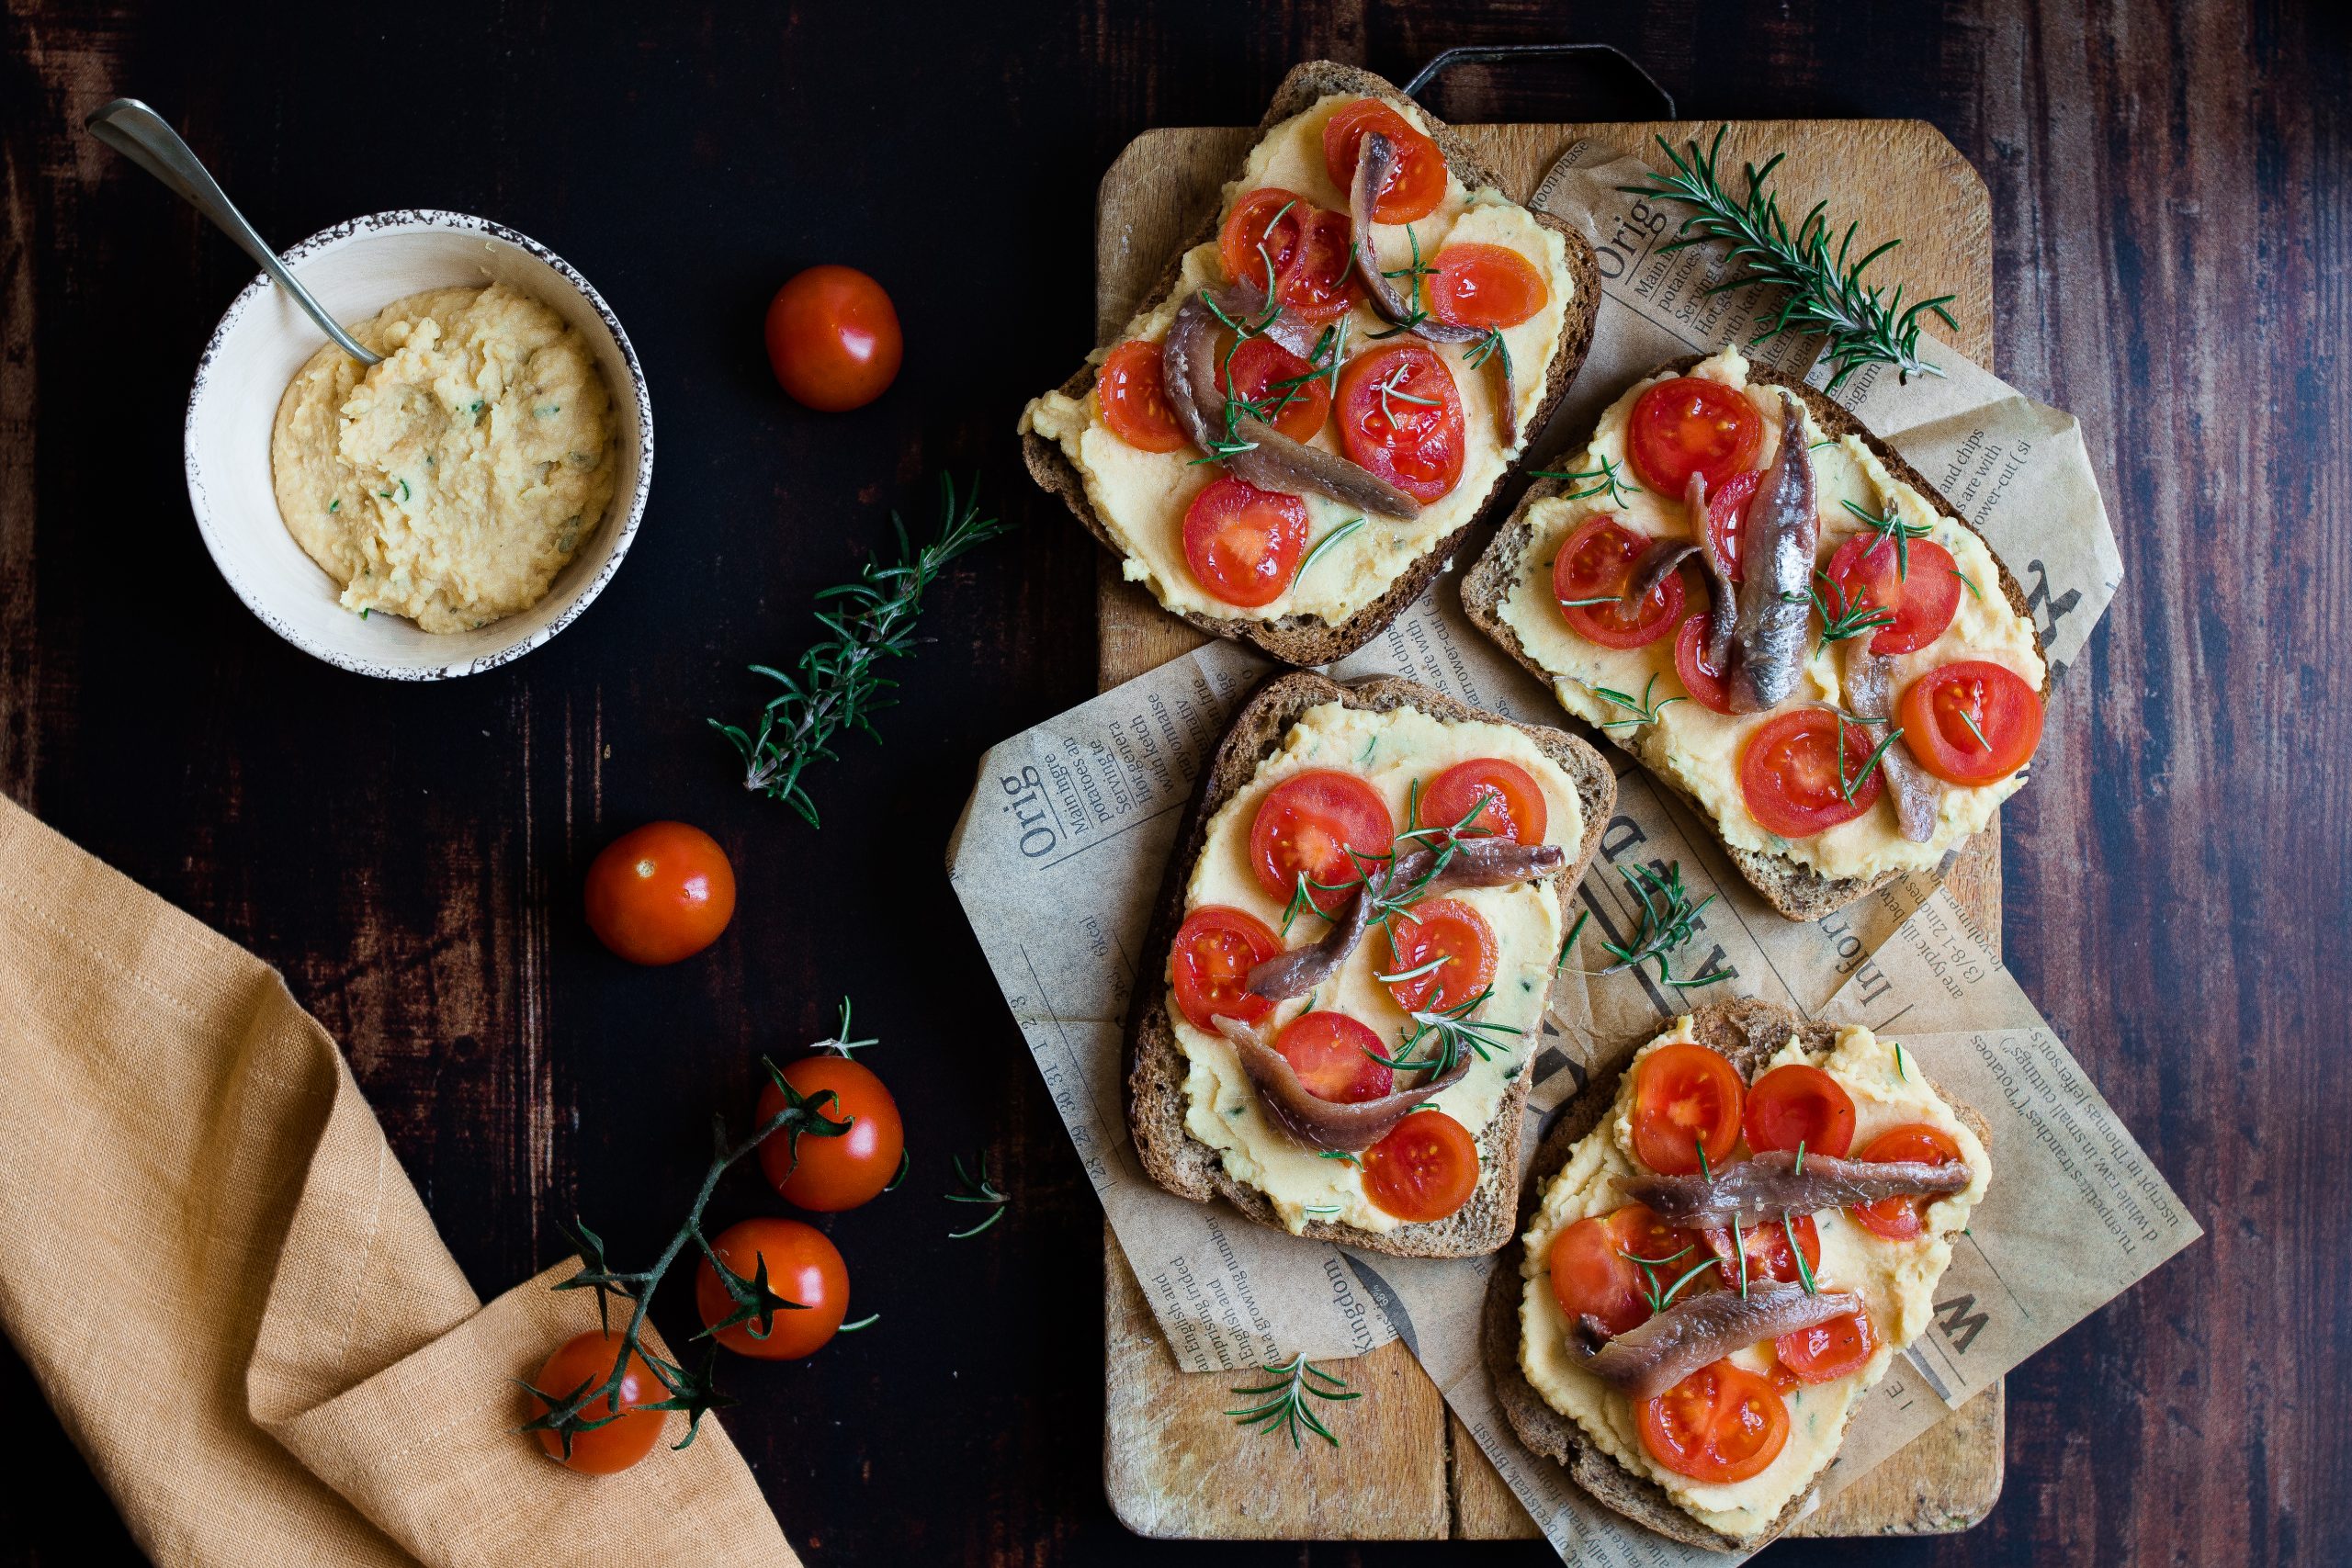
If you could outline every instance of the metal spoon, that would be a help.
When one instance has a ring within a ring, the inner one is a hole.
[[[105,104],[85,118],[86,130],[126,156],[196,208],[241,246],[345,353],[368,367],[380,363],[381,356],[365,348],[344,329],[296,278],[232,204],[193,152],[162,118],[141,100],[124,97]]]

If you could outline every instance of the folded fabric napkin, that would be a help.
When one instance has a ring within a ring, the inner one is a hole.
[[[518,1387],[564,1338],[597,1323],[593,1293],[549,1291],[571,1261],[481,1305],[446,1247],[332,1040],[265,963],[110,870],[0,796],[0,1323],[147,1552],[161,1563],[567,1564],[595,1558],[706,1568],[797,1562],[740,1454],[712,1418],[684,1452],[662,1448],[628,1472],[596,1480],[564,1471],[514,1429],[526,1416]]]

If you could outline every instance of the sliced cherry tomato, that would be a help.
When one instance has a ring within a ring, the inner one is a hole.
[[[1800,707],[1772,716],[1750,736],[1740,756],[1739,775],[1743,797],[1751,814],[1767,830],[1790,840],[1808,837],[1864,814],[1875,804],[1883,789],[1883,771],[1874,766],[1852,786],[1849,801],[1843,784],[1858,777],[1877,746],[1872,726],[1845,723],[1842,773],[1838,749],[1838,716],[1821,708]]]
[[[1287,901],[1294,896],[1299,876],[1329,888],[1355,883],[1362,868],[1350,852],[1365,856],[1386,855],[1394,839],[1393,818],[1381,796],[1361,777],[1334,770],[1309,770],[1294,775],[1274,786],[1259,806],[1250,829],[1250,862],[1261,886],[1272,897]],[[1319,894],[1310,887],[1308,897],[1319,912],[1334,916],[1345,904],[1349,893]]]
[[[1851,1098],[1831,1075],[1808,1064],[1788,1063],[1766,1072],[1748,1088],[1742,1123],[1751,1152],[1796,1151],[1801,1145],[1807,1154],[1842,1158],[1851,1147],[1857,1113]]]
[[[1477,997],[1491,984],[1498,965],[1498,944],[1491,926],[1476,909],[1456,900],[1442,898],[1424,902],[1393,916],[1388,925],[1391,964],[1384,973],[1402,974],[1439,964],[1436,969],[1387,984],[1392,996],[1406,1012],[1438,1011],[1457,1008]]]
[[[1914,682],[1904,693],[1896,707],[1905,743],[1919,765],[1943,781],[1965,786],[1994,783],[2008,776],[2030,761],[2038,746],[2044,720],[2041,695],[2012,670],[1988,661],[1967,660],[1942,666]]]
[[[1718,1259],[1717,1273],[1724,1288],[1737,1290],[1741,1284],[1740,1252],[1747,1254],[1746,1280],[1750,1289],[1762,1280],[1800,1283],[1807,1271],[1818,1269],[1821,1247],[1816,1224],[1810,1214],[1791,1217],[1785,1230],[1780,1222],[1768,1220],[1742,1226],[1736,1236],[1731,1227],[1707,1229],[1702,1233],[1706,1245]],[[1800,1270],[1788,1240],[1792,1230],[1803,1253],[1804,1270]]]
[[[1425,1109],[1409,1114],[1362,1156],[1363,1186],[1368,1199],[1384,1212],[1407,1222],[1422,1223],[1442,1219],[1457,1211],[1476,1190],[1479,1179],[1479,1161],[1475,1139],[1460,1122],[1443,1111]]]
[[[1669,1224],[1644,1205],[1633,1203],[1604,1216],[1591,1216],[1566,1227],[1556,1235],[1549,1254],[1549,1273],[1554,1297],[1571,1324],[1583,1315],[1594,1316],[1613,1335],[1630,1330],[1652,1315],[1642,1263],[1647,1263],[1663,1291],[1700,1260],[1697,1236]]]
[[[1894,542],[1869,532],[1849,537],[1833,553],[1827,570],[1842,611],[1868,608],[1892,610],[1894,618],[1871,637],[1871,651],[1888,656],[1915,651],[1933,642],[1950,625],[1957,610],[1962,587],[1956,564],[1944,547],[1927,539],[1910,540],[1904,547],[1907,557],[1907,571]]]
[[[1630,419],[1629,454],[1637,475],[1657,495],[1680,499],[1693,471],[1703,475],[1711,495],[1738,474],[1753,468],[1762,444],[1763,422],[1753,402],[1740,390],[1705,378],[1681,377],[1653,386],[1637,400]]]
[[[1420,343],[1396,343],[1358,355],[1340,372],[1338,404],[1339,433],[1344,454],[1352,461],[1423,502],[1434,502],[1448,494],[1460,480],[1466,449],[1466,433],[1461,396],[1450,367],[1434,352]]]
[[[1731,1483],[1751,1478],[1769,1467],[1785,1445],[1790,1425],[1784,1401],[1764,1378],[1728,1360],[1719,1360],[1690,1374],[1672,1388],[1637,1406],[1637,1425],[1645,1448],[1658,1464],[1677,1473],[1707,1483]]]
[[[1354,276],[1352,230],[1345,214],[1318,209],[1308,218],[1300,245],[1276,278],[1276,295],[1288,317],[1313,324],[1329,321],[1345,313],[1361,298],[1361,285]]]
[[[1172,943],[1170,957],[1171,984],[1179,1009],[1193,1026],[1215,1034],[1215,1017],[1227,1016],[1246,1023],[1254,1023],[1272,1011],[1272,1001],[1248,992],[1246,983],[1250,968],[1282,953],[1282,943],[1272,930],[1246,911],[1224,906],[1204,906],[1190,912]]]
[[[1376,98],[1365,97],[1340,108],[1326,124],[1323,145],[1327,172],[1340,193],[1351,192],[1363,137],[1375,130],[1389,141],[1393,164],[1387,178],[1374,197],[1373,217],[1377,223],[1395,224],[1416,220],[1434,210],[1446,195],[1448,174],[1444,156],[1430,138],[1409,123],[1398,111]]]
[[[837,1134],[802,1133],[797,1139],[788,1126],[768,1135],[758,1150],[763,1170],[780,1196],[803,1210],[830,1213],[858,1207],[878,1195],[899,1175],[904,1147],[902,1122],[893,1096],[870,1068],[843,1055],[825,1054],[800,1058],[780,1069],[785,1081],[806,1100],[816,1100],[830,1091],[833,1099],[808,1107],[824,1122],[849,1122],[849,1131]],[[763,1126],[786,1108],[785,1093],[771,1079],[762,1090],[755,1106],[755,1122]]]
[[[730,920],[737,892],[729,861],[718,844],[700,829],[681,822],[658,820],[624,834],[604,849],[591,864],[585,883],[585,916],[590,928],[610,951],[631,963],[648,966],[673,964],[700,952],[714,942]]]
[[[1740,1136],[1744,1086],[1736,1069],[1721,1055],[1697,1043],[1679,1043],[1660,1046],[1645,1056],[1636,1070],[1633,1137],[1634,1156],[1652,1171],[1671,1176],[1701,1172],[1702,1147],[1708,1169],[1721,1169],[1729,1160]]]
[[[848,1301],[848,1279],[842,1256],[824,1234],[799,1221],[778,1218],[753,1218],[729,1227],[711,1243],[712,1249],[734,1274],[753,1280],[763,1260],[770,1291],[784,1300],[798,1303],[800,1310],[778,1308],[772,1313],[766,1334],[761,1335],[757,1317],[716,1331],[718,1344],[753,1359],[787,1359],[808,1356],[831,1339],[842,1323]],[[696,1308],[707,1329],[732,1315],[739,1309],[707,1258],[696,1271]]]
[[[1707,615],[1702,611],[1686,616],[1677,636],[1674,655],[1677,672],[1689,696],[1709,710],[1724,716],[1732,713],[1725,673],[1705,663],[1703,648]]]
[[[1264,289],[1270,271],[1277,279],[1297,254],[1313,214],[1317,210],[1307,198],[1286,189],[1268,186],[1250,192],[1240,200],[1227,219],[1220,236],[1220,257],[1228,279]]]
[[[1274,1042],[1274,1048],[1287,1060],[1306,1089],[1319,1099],[1340,1103],[1360,1103],[1389,1093],[1394,1086],[1394,1071],[1369,1054],[1382,1051],[1382,1041],[1369,1027],[1341,1012],[1325,1010],[1303,1013],[1285,1025]]]
[[[901,365],[903,344],[900,325],[889,295],[875,278],[849,266],[827,265],[809,267],[788,280],[773,299],[765,317],[764,338],[773,372],[787,394],[807,407],[822,412],[842,412],[861,407],[879,397],[892,383]]]
[[[1587,639],[1612,649],[1633,649],[1657,640],[1679,625],[1684,603],[1684,588],[1679,572],[1667,575],[1629,619],[1618,604],[1636,564],[1652,541],[1601,513],[1588,520],[1563,544],[1553,564],[1554,592],[1568,627]]]
[[[1731,582],[1743,581],[1741,557],[1747,512],[1761,475],[1750,469],[1734,475],[1719,489],[1710,488],[1707,503],[1707,525],[1713,551],[1724,565]]]
[[[1539,313],[1548,302],[1548,289],[1542,273],[1519,251],[1490,243],[1467,243],[1448,246],[1438,254],[1436,268],[1425,281],[1432,314],[1448,323],[1482,328],[1505,328],[1521,324]]]
[[[1309,440],[1325,425],[1330,404],[1329,378],[1317,376],[1311,363],[1266,336],[1242,340],[1225,365],[1231,378],[1231,392],[1244,401],[1281,406],[1271,423],[1279,433],[1301,443]],[[1295,383],[1283,391],[1273,389],[1279,383]]]
[[[623,1472],[645,1458],[662,1436],[667,1414],[639,1407],[665,1401],[671,1394],[641,1355],[633,1353],[617,1393],[594,1402],[581,1412],[584,1419],[605,1421],[605,1425],[573,1434],[568,1457],[560,1433],[542,1429],[534,1434],[548,1456],[579,1473],[601,1475]],[[563,1343],[545,1362],[530,1386],[564,1404],[588,1387],[601,1387],[610,1376],[625,1341],[619,1333],[590,1329]],[[527,1397],[530,1418],[537,1419],[553,1407],[536,1393]]]
[[[1306,544],[1308,519],[1305,503],[1295,495],[1260,490],[1227,475],[1213,480],[1192,502],[1183,522],[1183,546],[1188,566],[1200,584],[1224,603],[1243,607],[1263,606],[1279,597],[1292,582]]]
[[[1940,1129],[1922,1122],[1896,1126],[1879,1134],[1854,1157],[1868,1162],[1921,1161],[1934,1166],[1958,1162],[1962,1157],[1957,1143]],[[1926,1196],[1909,1197],[1896,1196],[1846,1211],[1852,1219],[1877,1235],[1892,1241],[1912,1241],[1926,1234],[1925,1211],[1939,1200]]]
[[[1543,843],[1548,825],[1548,811],[1542,787],[1523,768],[1501,759],[1483,758],[1458,763],[1434,777],[1419,795],[1419,814],[1424,825],[1453,828],[1483,799],[1477,817],[1470,820],[1464,832],[1511,838],[1527,846]]]
[[[1774,1341],[1777,1359],[1800,1382],[1824,1383],[1860,1371],[1874,1353],[1877,1342],[1867,1311],[1849,1314],[1817,1325],[1781,1336]]]
[[[1169,453],[1182,449],[1187,441],[1168,401],[1164,389],[1161,343],[1133,339],[1114,349],[1098,373],[1095,390],[1106,427],[1125,444],[1148,452]]]

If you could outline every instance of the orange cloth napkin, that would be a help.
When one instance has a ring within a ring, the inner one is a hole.
[[[600,1480],[573,1475],[513,1430],[526,1415],[512,1377],[530,1377],[557,1343],[597,1322],[593,1292],[552,1292],[568,1262],[482,1306],[447,1251],[333,1041],[262,961],[138,887],[0,797],[0,1322],[143,1548],[160,1563],[571,1564],[601,1558],[639,1563],[797,1565],[742,1458],[713,1418],[684,1453],[662,1448],[630,1472]]]

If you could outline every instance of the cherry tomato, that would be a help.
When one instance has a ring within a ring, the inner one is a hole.
[[[1457,385],[1446,362],[1420,342],[1398,342],[1368,350],[1349,362],[1340,373],[1338,401],[1339,433],[1345,457],[1422,502],[1435,502],[1459,483],[1467,446],[1464,416]]]
[[[1866,1162],[1921,1161],[1934,1166],[1958,1162],[1963,1157],[1955,1140],[1939,1129],[1921,1122],[1890,1128],[1872,1140],[1854,1157]],[[1924,1195],[1916,1197],[1895,1196],[1871,1204],[1849,1208],[1847,1212],[1856,1222],[1880,1237],[1897,1242],[1916,1239],[1926,1234],[1925,1210],[1939,1200]]]
[[[1751,1152],[1795,1151],[1802,1145],[1807,1154],[1842,1158],[1851,1147],[1857,1113],[1851,1098],[1830,1074],[1809,1065],[1792,1062],[1771,1069],[1758,1078],[1747,1090],[1743,1125]]]
[[[1697,1043],[1679,1043],[1660,1046],[1645,1056],[1635,1070],[1635,1097],[1633,1133],[1634,1156],[1652,1171],[1668,1175],[1695,1174],[1702,1168],[1699,1152],[1703,1148],[1708,1169],[1721,1169],[1730,1158],[1739,1138],[1744,1087],[1736,1070],[1722,1055]]]
[[[1498,964],[1498,944],[1491,926],[1472,907],[1453,899],[1441,898],[1421,903],[1391,918],[1388,927],[1391,965],[1384,972],[1399,975],[1437,962],[1439,969],[1386,984],[1398,1007],[1408,1012],[1447,1010],[1471,1001],[1491,984]]]
[[[1548,289],[1542,273],[1516,249],[1487,243],[1467,243],[1448,246],[1438,254],[1436,269],[1426,280],[1431,313],[1446,322],[1481,328],[1505,328],[1521,324],[1539,313],[1548,302]]]
[[[1686,376],[1654,385],[1637,400],[1630,419],[1630,457],[1637,475],[1656,494],[1680,498],[1693,471],[1703,475],[1711,492],[1725,485],[1736,474],[1753,468],[1762,444],[1763,422],[1753,402],[1742,392],[1715,380]]]
[[[727,1348],[758,1359],[791,1359],[807,1356],[831,1339],[844,1318],[848,1299],[848,1277],[842,1255],[824,1234],[801,1222],[779,1218],[753,1218],[729,1227],[712,1242],[712,1249],[730,1270],[747,1280],[755,1279],[760,1263],[764,1259],[771,1292],[785,1300],[799,1303],[802,1310],[775,1309],[766,1336],[758,1336],[756,1317],[717,1331],[715,1338]],[[696,1308],[707,1329],[739,1310],[707,1258],[696,1271]]]
[[[1740,1253],[1747,1254],[1746,1278],[1750,1289],[1760,1281],[1801,1283],[1805,1271],[1818,1270],[1820,1246],[1816,1224],[1810,1214],[1791,1217],[1785,1230],[1780,1222],[1768,1220],[1743,1225],[1736,1237],[1730,1227],[1705,1229],[1702,1234],[1707,1247],[1718,1259],[1717,1273],[1724,1288],[1736,1290],[1741,1286]],[[1801,1272],[1789,1244],[1789,1232],[1793,1231],[1806,1268]]]
[[[1273,787],[1259,806],[1250,830],[1250,863],[1261,885],[1272,897],[1287,901],[1294,896],[1299,876],[1327,886],[1353,883],[1361,874],[1359,863],[1349,852],[1369,856],[1387,854],[1394,838],[1393,818],[1378,794],[1361,777],[1334,770],[1312,770],[1295,774]],[[1317,895],[1310,888],[1308,897],[1320,913],[1336,914],[1349,895]]]
[[[534,1433],[545,1451],[567,1468],[584,1474],[604,1475],[626,1471],[646,1457],[662,1437],[668,1414],[639,1408],[668,1400],[671,1394],[641,1355],[632,1352],[616,1399],[610,1394],[591,1404],[581,1413],[585,1419],[601,1420],[618,1413],[618,1418],[587,1431],[573,1433],[570,1456],[564,1454],[561,1435],[543,1429]],[[531,1386],[566,1404],[584,1386],[602,1386],[609,1377],[624,1343],[623,1335],[592,1328],[564,1342],[541,1367]],[[535,1393],[527,1398],[530,1418],[537,1419],[554,1406]]]
[[[1747,511],[1761,475],[1752,470],[1735,474],[1718,489],[1710,488],[1707,504],[1707,525],[1714,553],[1724,565],[1731,582],[1742,581],[1741,551]]]
[[[1272,1001],[1248,992],[1246,983],[1250,968],[1281,953],[1282,942],[1265,924],[1245,911],[1225,906],[1203,906],[1188,915],[1173,942],[1170,957],[1171,984],[1180,1010],[1194,1027],[1215,1033],[1215,1017],[1225,1016],[1253,1024],[1272,1011]]]
[[[1548,811],[1543,790],[1532,776],[1517,764],[1496,758],[1481,758],[1456,764],[1436,776],[1420,793],[1419,812],[1425,825],[1451,828],[1461,822],[1481,800],[1484,804],[1464,831],[1511,838],[1528,846],[1543,843],[1548,825]]]
[[[1726,674],[1705,662],[1703,647],[1707,618],[1705,612],[1693,613],[1684,619],[1676,638],[1674,655],[1676,670],[1687,694],[1701,705],[1717,714],[1732,714]]]
[[[1871,726],[1845,724],[1842,773],[1838,750],[1838,716],[1822,708],[1800,707],[1773,716],[1749,737],[1739,759],[1739,775],[1743,798],[1753,817],[1769,831],[1789,840],[1808,837],[1867,813],[1883,790],[1883,770],[1874,767],[1852,787],[1849,801],[1841,784],[1860,774],[1877,743]]]
[[[1571,1325],[1585,1314],[1596,1317],[1611,1335],[1626,1332],[1652,1315],[1642,1263],[1647,1263],[1664,1290],[1699,1260],[1698,1239],[1691,1233],[1671,1226],[1644,1205],[1633,1203],[1604,1216],[1590,1216],[1564,1228],[1555,1237],[1547,1261],[1553,1295]]]
[[[1763,1377],[1721,1359],[1690,1374],[1672,1388],[1637,1406],[1637,1425],[1645,1450],[1663,1468],[1704,1483],[1731,1483],[1751,1478],[1769,1467],[1785,1445],[1790,1426],[1785,1403]]]
[[[1894,618],[1871,637],[1871,651],[1890,656],[1915,651],[1933,642],[1950,626],[1957,608],[1962,587],[1956,565],[1947,549],[1927,539],[1907,542],[1907,572],[1893,542],[1867,533],[1849,537],[1833,553],[1826,573],[1838,592],[1831,598],[1846,612],[1868,607],[1893,611]]]
[[[785,391],[807,407],[823,412],[843,412],[871,403],[891,385],[902,363],[901,328],[889,295],[873,277],[848,266],[826,265],[809,267],[788,280],[771,301],[765,320],[765,344],[773,371]]]
[[[1229,280],[1265,288],[1270,275],[1278,279],[1297,253],[1316,208],[1306,197],[1280,187],[1267,186],[1253,190],[1238,202],[1220,233],[1220,258]]]
[[[1442,1111],[1421,1110],[1409,1114],[1362,1156],[1365,1193],[1380,1210],[1407,1222],[1422,1223],[1442,1219],[1457,1211],[1476,1190],[1479,1180],[1478,1152],[1471,1134],[1457,1121]]]
[[[1351,193],[1363,136],[1377,130],[1391,146],[1392,164],[1387,178],[1374,195],[1373,217],[1378,223],[1396,224],[1418,220],[1435,209],[1446,195],[1448,174],[1444,157],[1432,140],[1387,105],[1375,98],[1363,98],[1340,109],[1326,124],[1323,145],[1327,172],[1341,193]]]
[[[762,1168],[780,1196],[803,1210],[831,1213],[857,1207],[874,1199],[899,1176],[904,1149],[903,1128],[894,1098],[871,1069],[847,1057],[827,1054],[804,1057],[782,1068],[783,1078],[806,1100],[831,1091],[836,1099],[818,1108],[825,1122],[850,1122],[850,1131],[838,1135],[790,1135],[787,1128],[769,1135],[759,1150]],[[786,1095],[770,1080],[758,1096],[754,1119],[762,1126],[786,1108]]]
[[[1308,217],[1299,246],[1277,276],[1276,295],[1288,317],[1313,324],[1328,322],[1345,313],[1361,298],[1361,288],[1354,276],[1351,226],[1344,214],[1319,209]]]
[[[714,942],[730,920],[737,895],[730,863],[718,844],[697,828],[675,821],[656,821],[628,832],[606,846],[591,864],[585,883],[585,915],[592,931],[611,952],[632,963],[648,966],[673,964],[700,952]]]
[[[1185,447],[1185,436],[1168,400],[1164,388],[1161,343],[1134,339],[1114,348],[1097,375],[1096,390],[1106,427],[1123,442],[1142,451],[1171,453]]]
[[[1966,660],[1942,666],[1914,682],[1898,701],[1897,711],[1905,743],[1921,766],[1939,778],[1963,786],[1996,783],[2024,766],[2037,749],[2044,720],[2041,695],[2013,671],[1988,661]]]
[[[1564,543],[1553,564],[1554,593],[1568,627],[1587,639],[1612,649],[1633,649],[1651,643],[1678,626],[1683,609],[1684,588],[1679,572],[1666,575],[1629,620],[1619,604],[1639,559],[1652,541],[1601,513],[1588,520]],[[1602,598],[1608,603],[1585,603]]]
[[[1285,1025],[1274,1042],[1274,1048],[1287,1060],[1303,1085],[1318,1099],[1341,1103],[1360,1103],[1389,1093],[1394,1086],[1394,1071],[1366,1053],[1381,1052],[1381,1039],[1366,1025],[1342,1013],[1326,1010],[1303,1013]]]
[[[1279,433],[1301,443],[1310,440],[1328,421],[1330,404],[1329,379],[1314,375],[1315,368],[1308,361],[1265,336],[1244,339],[1223,364],[1231,378],[1231,394],[1250,403],[1282,403],[1272,423]],[[1296,383],[1285,392],[1272,391],[1276,384],[1287,382]]]
[[[1774,1343],[1777,1360],[1802,1382],[1819,1384],[1861,1371],[1874,1353],[1877,1342],[1867,1311],[1844,1315],[1817,1325],[1779,1337]]]
[[[1247,608],[1269,604],[1291,585],[1306,546],[1309,523],[1305,503],[1295,495],[1261,491],[1227,475],[1214,480],[1193,500],[1183,521],[1183,547],[1189,568],[1200,584],[1226,604]]]

